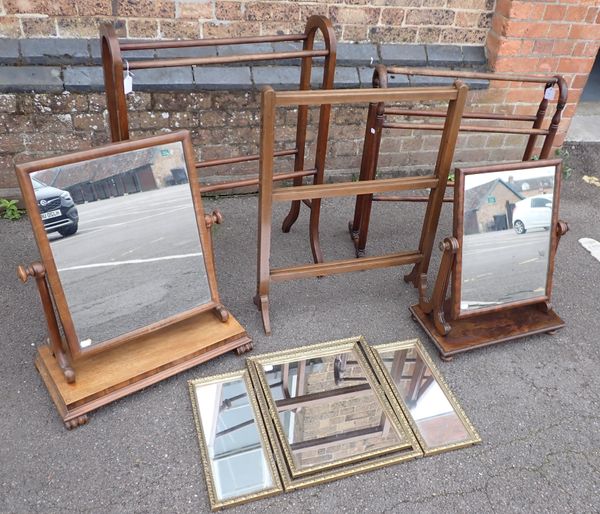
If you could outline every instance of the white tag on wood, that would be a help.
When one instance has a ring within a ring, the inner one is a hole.
[[[124,93],[127,94],[131,93],[133,90],[133,77],[131,73],[127,72],[126,73],[123,81],[124,87]]]
[[[550,87],[546,87],[544,93],[544,98],[548,100],[553,100],[555,95],[555,92],[553,87],[551,85]]]

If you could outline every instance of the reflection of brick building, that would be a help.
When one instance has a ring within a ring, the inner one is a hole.
[[[465,191],[464,222],[464,231],[465,235],[496,230],[504,230],[512,227],[512,213],[515,203],[525,197],[515,186],[500,179],[496,179],[472,188]]]
[[[283,401],[290,407],[297,406],[289,409],[294,412],[292,449],[297,466],[302,469],[313,465],[331,462],[364,453],[387,448],[403,442],[395,431],[390,426],[383,411],[368,382],[364,380],[364,373],[351,352],[341,355],[323,357],[318,364],[312,364],[300,380],[292,400]],[[335,360],[341,357],[345,362],[341,378],[336,386],[334,372]],[[281,402],[277,402],[281,415]]]

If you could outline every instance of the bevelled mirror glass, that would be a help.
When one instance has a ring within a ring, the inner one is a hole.
[[[513,165],[478,168],[457,170],[457,189],[455,196],[458,224],[455,230],[455,237],[460,241],[453,286],[454,299],[457,305],[454,310],[455,316],[464,316],[512,304],[523,304],[542,301],[548,297],[549,273],[549,264],[554,237],[557,207],[556,177],[558,166],[532,162]]]
[[[212,509],[271,495],[283,490],[269,446],[254,394],[246,372],[241,371],[224,375],[190,381],[189,384],[210,501]]]
[[[408,426],[397,419],[378,384],[369,365],[361,351],[356,339],[351,339],[263,356],[251,359],[256,368],[292,477],[305,476],[319,471],[370,458],[386,453],[418,446]]]
[[[460,407],[418,339],[375,346],[371,349],[378,356],[378,360],[393,394],[401,405],[425,453],[429,454],[473,444],[480,441],[479,436]]]
[[[195,171],[188,161],[191,150],[187,138],[179,133],[87,151],[52,160],[52,165],[39,166],[28,173],[31,187],[30,203],[36,202],[37,211],[30,209],[34,230],[48,274],[57,308],[68,340],[75,340],[74,353],[119,340],[148,328],[162,326],[214,305],[211,301],[216,293],[212,290],[202,240],[202,228],[198,223],[191,187],[195,180]]]

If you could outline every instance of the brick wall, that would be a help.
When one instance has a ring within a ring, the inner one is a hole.
[[[494,0],[346,0],[340,1],[280,0],[114,0],[56,0],[49,2],[38,0],[1,0],[0,5],[0,37],[60,37],[65,38],[96,37],[98,22],[109,18],[117,23],[121,36],[133,38],[218,37],[297,32],[302,31],[307,17],[313,14],[321,14],[331,18],[340,41],[350,41],[444,43],[484,43],[493,10]]]
[[[594,0],[515,1],[498,0],[496,4],[481,0],[382,0],[334,2],[263,2],[253,1],[137,2],[107,2],[101,0],[73,2],[58,0],[51,4],[32,0],[0,0],[0,35],[13,37],[48,36],[97,38],[97,24],[108,15],[121,22],[121,34],[140,37],[174,36],[163,29],[177,25],[190,27],[191,33],[179,32],[180,36],[209,36],[225,34],[292,32],[299,30],[310,12],[326,13],[334,20],[340,38],[377,40],[387,34],[392,42],[450,41],[459,33],[461,44],[486,40],[489,67],[498,71],[523,72],[541,71],[564,74],[571,89],[556,145],[561,144],[600,45],[600,1]],[[0,188],[15,188],[14,163],[109,142],[104,96],[95,92],[49,92],[0,94]],[[258,152],[259,96],[255,87],[247,91],[197,91],[176,93],[138,92],[130,97],[132,138],[179,128],[190,128],[199,158],[206,159]],[[434,164],[439,137],[433,132],[384,132],[379,163],[381,173],[399,174],[428,169]],[[333,113],[327,167],[330,176],[358,174],[365,116],[363,108],[338,108]],[[469,92],[468,109],[505,113],[535,113],[543,91],[543,86],[491,81],[489,88]],[[461,133],[454,164],[488,162],[521,159],[527,137],[519,135]],[[279,114],[280,146],[292,145],[295,121],[293,111]],[[256,163],[211,170],[210,174],[241,175],[257,169]],[[383,44],[378,55],[380,62],[391,63]],[[353,73],[363,81],[369,70],[355,68]],[[60,67],[55,78],[59,90],[64,87]],[[285,22],[277,21],[285,7],[289,12]],[[286,161],[279,161],[278,171],[289,171]],[[552,102],[546,118],[546,127],[555,106]],[[147,33],[135,32],[142,26],[152,28]],[[308,139],[314,138],[314,117]],[[209,27],[226,32],[206,33]],[[151,18],[138,17],[139,13],[152,14]],[[491,29],[485,29],[492,12]]]

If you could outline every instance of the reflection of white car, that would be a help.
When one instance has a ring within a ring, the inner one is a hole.
[[[542,228],[548,230],[551,224],[553,194],[543,194],[526,198],[526,199],[516,202],[512,217],[514,229],[517,234],[523,234],[528,230]]]

